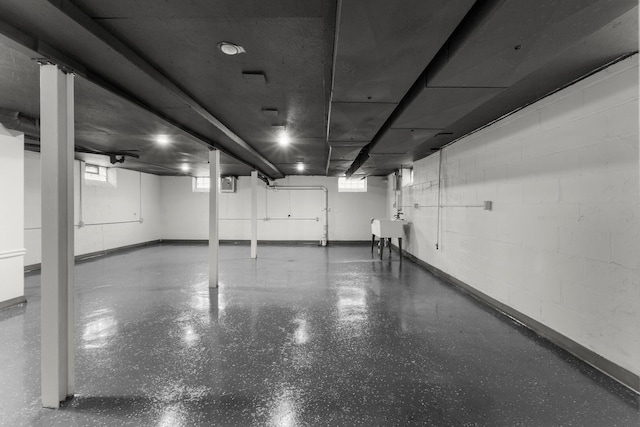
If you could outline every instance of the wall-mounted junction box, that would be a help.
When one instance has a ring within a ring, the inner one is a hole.
[[[236,191],[236,177],[234,176],[225,176],[220,178],[220,188],[222,193],[235,193]]]

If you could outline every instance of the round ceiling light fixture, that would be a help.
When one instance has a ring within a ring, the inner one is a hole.
[[[160,135],[156,135],[155,140],[159,145],[165,145],[169,144],[170,141],[168,135],[162,134],[158,134]]]
[[[278,141],[281,146],[285,146],[289,145],[290,141],[290,138],[287,132],[285,131],[281,131],[278,137]]]
[[[299,172],[300,172],[304,171],[305,167],[304,163],[302,162],[298,162],[296,167]]]
[[[224,42],[221,42],[217,45],[220,51],[227,55],[231,56],[246,52],[244,48],[242,46],[232,43],[222,41]]]
[[[184,172],[188,172],[190,170],[190,166],[186,163],[183,163],[181,166],[181,170]]]

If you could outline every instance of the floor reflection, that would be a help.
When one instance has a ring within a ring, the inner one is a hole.
[[[370,255],[370,246],[262,246],[257,260],[250,259],[248,246],[221,246],[221,287],[208,288],[208,247],[191,245],[160,245],[83,263],[76,267],[78,349],[76,356],[78,395],[56,412],[40,408],[38,274],[26,277],[30,296],[26,309],[0,313],[0,381],[12,391],[0,404],[0,424],[13,426],[48,425],[188,426],[205,425],[245,426],[360,425],[476,425],[499,426],[526,425],[638,425],[638,398],[596,371],[429,274],[405,258],[401,265],[396,253],[382,261]]]

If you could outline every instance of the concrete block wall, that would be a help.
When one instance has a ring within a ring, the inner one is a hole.
[[[416,257],[528,316],[636,375],[640,374],[640,219],[639,211],[638,59],[635,55],[556,93],[456,142],[442,151],[442,206],[440,236],[437,235],[437,209],[413,205],[437,205],[439,152],[414,163],[414,184],[403,189],[403,212],[411,225],[407,232],[405,248]],[[389,178],[387,213],[396,212],[391,204],[395,198]],[[486,200],[493,201],[493,212],[481,208],[456,206],[480,205]]]
[[[80,180],[81,162],[75,160],[74,177],[75,255],[82,255],[161,239],[160,202],[160,177],[123,169],[117,169],[117,186],[82,184],[82,222],[88,225],[80,227]],[[24,220],[25,228],[24,232],[26,252],[24,264],[27,266],[41,263],[41,190],[40,153],[24,152],[25,168],[24,172],[25,182],[24,188],[25,206]],[[141,216],[144,222],[138,222]]]
[[[191,177],[162,177],[121,169],[117,169],[117,186],[82,184],[82,210],[80,214],[80,182],[81,162],[76,161],[74,170],[75,198],[75,255],[83,255],[163,239],[192,240],[208,240],[208,193],[193,192]],[[264,240],[319,241],[323,235],[325,197],[322,191],[274,191],[266,189],[260,180],[258,196],[259,204],[258,217],[271,219],[259,221],[258,238]],[[338,193],[337,178],[296,176],[274,182],[279,185],[304,186],[325,186],[329,192],[329,241],[370,240],[370,217],[385,217],[386,188],[382,177],[371,177],[368,182],[368,191],[364,193]],[[40,154],[31,152],[23,152],[25,163],[25,192],[24,235],[26,251],[24,266],[39,264],[41,260],[41,225]],[[220,194],[221,240],[250,240],[250,177],[239,177],[237,193],[224,193]],[[295,218],[319,218],[314,220],[299,221]],[[79,227],[81,217],[86,226]],[[142,217],[143,223],[137,222]]]
[[[295,191],[267,189],[263,181],[258,182],[258,240],[319,241],[323,235],[325,196],[323,191]],[[329,241],[370,241],[370,218],[375,217],[385,217],[387,191],[384,177],[370,177],[368,181],[368,191],[364,193],[338,193],[338,179],[334,177],[308,176],[291,176],[273,183],[282,186],[325,186],[329,193]],[[196,240],[208,239],[208,193],[192,192],[192,177],[161,177],[161,207],[163,239]],[[221,193],[219,210],[220,220],[220,239],[225,240],[251,240],[250,220],[251,186],[250,177],[238,177],[236,193]],[[318,220],[298,220],[318,217]]]

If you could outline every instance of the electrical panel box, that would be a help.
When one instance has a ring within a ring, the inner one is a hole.
[[[236,191],[236,177],[232,176],[226,176],[220,178],[220,188],[222,193],[235,193]]]

